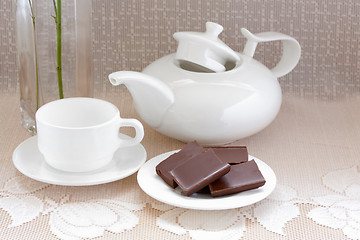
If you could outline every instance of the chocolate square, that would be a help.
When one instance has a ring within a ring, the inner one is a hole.
[[[209,184],[211,196],[215,197],[222,196],[248,190],[257,188],[263,186],[266,182],[257,165],[255,161],[253,160],[247,162],[231,166],[231,170],[225,175],[216,181]]]
[[[189,159],[170,171],[170,173],[176,182],[183,191],[186,196],[189,196],[194,193],[200,190],[212,182],[215,181],[230,171],[230,165],[221,161],[215,154],[213,150],[210,149]]]
[[[186,145],[178,152],[174,154],[173,154],[166,159],[159,163],[156,167],[156,172],[167,184],[173,188],[174,188],[178,185],[177,184],[173,179],[169,172],[180,164],[186,161],[193,156],[198,154],[200,153],[204,150],[202,146],[197,143],[196,141],[192,141]]]
[[[245,146],[217,146],[215,147],[207,147],[204,149],[213,149],[215,153],[220,159],[226,163],[233,164],[237,164],[245,162],[249,161],[248,160],[248,154],[247,147]]]

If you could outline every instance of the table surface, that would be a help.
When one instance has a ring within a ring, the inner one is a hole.
[[[280,113],[271,125],[261,132],[253,136],[239,140],[230,145],[247,145],[250,154],[267,163],[276,173],[278,182],[275,190],[268,198],[247,207],[218,211],[204,211],[183,209],[159,202],[146,195],[138,186],[135,174],[121,180],[101,185],[81,187],[69,187],[53,185],[36,181],[21,174],[12,164],[12,153],[19,144],[30,136],[20,124],[19,97],[18,93],[0,93],[0,124],[1,128],[0,141],[0,239],[79,239],[83,238],[106,239],[271,239],[357,239],[360,234],[360,98],[355,98],[330,102],[313,101],[285,95]],[[149,159],[162,153],[181,148],[185,144],[155,132],[145,123],[145,137],[142,143],[146,150]],[[95,96],[111,102],[120,107],[122,117],[138,118],[129,95],[121,96],[109,93],[103,93]]]

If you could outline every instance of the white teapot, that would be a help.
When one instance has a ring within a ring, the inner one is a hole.
[[[301,49],[299,43],[292,37],[277,32],[265,32],[254,35],[244,28],[240,31],[248,39],[242,54],[230,50],[217,36],[222,30],[222,26],[208,21],[206,33],[183,32],[173,34],[179,42],[178,52],[160,58],[145,68],[142,73],[130,71],[120,71],[109,74],[109,80],[114,85],[124,84],[130,92],[133,98],[135,107],[141,118],[150,126],[161,133],[184,142],[195,140],[204,145],[216,145],[228,143],[254,134],[262,130],[273,121],[280,109],[282,98],[281,89],[277,78],[289,73],[296,65],[300,59]],[[259,42],[277,41],[281,39],[283,48],[281,59],[274,68],[270,69],[252,58]]]

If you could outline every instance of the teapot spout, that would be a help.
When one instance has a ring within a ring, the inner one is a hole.
[[[163,82],[151,76],[147,75],[143,73],[130,71],[119,71],[110,74],[109,79],[112,85],[116,86],[117,85],[124,84],[128,89],[132,96],[136,110],[144,121],[154,128],[157,128],[161,125],[163,117],[169,108],[174,102],[174,95],[170,87]]]

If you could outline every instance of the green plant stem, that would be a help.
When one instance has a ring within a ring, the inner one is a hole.
[[[40,104],[39,101],[39,83],[38,70],[38,66],[37,49],[36,32],[36,28],[35,17],[31,0],[29,0],[29,2],[31,13],[32,22],[33,26],[34,34],[34,44],[35,60],[35,64],[36,70],[35,68],[36,74],[36,110],[38,109]]]
[[[58,83],[59,97],[60,99],[64,98],[63,90],[62,75],[62,67],[61,54],[62,50],[61,39],[61,0],[57,0],[56,6],[55,4],[55,0],[53,0],[55,11],[55,19],[57,35],[57,67]]]

